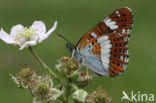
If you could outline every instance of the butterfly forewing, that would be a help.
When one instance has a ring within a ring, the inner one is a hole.
[[[112,32],[119,34],[117,35],[123,36],[125,41],[128,41],[128,38],[130,35],[133,24],[133,17],[132,12],[130,8],[126,7],[127,8],[122,8],[117,10],[108,17],[109,18],[113,21],[117,23],[115,24],[119,27],[117,29]]]
[[[127,45],[130,34],[132,27],[133,21],[133,17],[132,13],[130,9],[126,7],[127,8],[121,8],[117,10],[111,14],[95,26],[86,33],[80,40],[77,45],[77,49],[80,50],[85,49],[86,46],[90,45],[94,46],[93,47],[91,52],[99,58],[99,60],[103,66],[101,69],[109,70],[109,75],[111,76],[115,76],[124,71],[125,68],[128,62],[128,49]],[[94,68],[95,70],[96,72],[96,68]]]

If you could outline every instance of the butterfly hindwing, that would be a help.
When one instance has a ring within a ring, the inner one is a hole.
[[[101,64],[101,65],[97,67],[93,66],[96,63],[91,64],[90,61],[92,60],[88,60],[90,68],[95,72],[98,74],[103,75],[115,76],[123,72],[128,62],[128,56],[129,58],[128,51],[128,47],[127,45],[131,30],[132,29],[133,17],[132,13],[130,9],[126,7],[127,8],[121,8],[117,10],[111,14],[95,26],[86,33],[80,40],[77,45],[77,51],[81,53],[80,54],[84,52],[82,51],[86,51],[88,50],[90,51],[86,54],[88,55],[92,55],[96,56],[96,62],[98,57],[98,59]],[[110,72],[104,73],[103,73],[99,70],[101,69],[105,70],[103,72],[109,71]],[[84,55],[85,61],[87,61],[87,57],[85,53]],[[89,48],[91,49],[87,49],[86,49],[86,47]]]
[[[128,49],[127,42],[124,41],[124,37],[122,37],[115,33],[111,33],[109,34],[109,38],[111,41],[112,46],[111,49],[110,64],[109,63],[110,76],[115,76],[124,71],[125,68],[128,63],[129,56],[128,53]]]

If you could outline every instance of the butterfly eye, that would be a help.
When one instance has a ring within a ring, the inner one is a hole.
[[[69,48],[69,43],[66,43],[66,47]]]
[[[74,46],[70,43],[66,43],[66,46],[68,50],[72,52],[74,48]]]

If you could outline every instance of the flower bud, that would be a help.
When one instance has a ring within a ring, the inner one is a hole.
[[[76,102],[85,103],[86,101],[86,97],[87,99],[88,94],[85,90],[81,89],[79,89],[75,91],[72,96],[73,96],[73,97]]]

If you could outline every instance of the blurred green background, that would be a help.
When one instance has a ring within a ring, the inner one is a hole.
[[[92,83],[85,88],[89,91],[93,90],[100,85],[104,89],[106,89],[108,93],[112,98],[114,103],[121,103],[122,92],[124,89],[129,95],[131,91],[145,93],[147,94],[152,93],[156,95],[156,53],[156,39],[156,11],[156,1],[154,0],[90,0],[0,0],[0,27],[1,27],[8,32],[10,32],[11,27],[17,24],[21,24],[29,27],[34,20],[40,20],[44,21],[48,29],[52,26],[56,19],[58,23],[57,31],[63,34],[75,44],[76,44],[83,35],[93,26],[116,9],[127,6],[133,10],[134,18],[135,19],[130,41],[129,42],[129,46],[130,60],[127,68],[125,72],[121,75],[114,78],[108,77],[98,77],[94,78]],[[31,103],[32,97],[30,93],[26,90],[18,89],[11,79],[9,73],[15,74],[19,69],[21,64],[31,64],[35,68],[42,68],[40,64],[34,59],[30,52],[26,49],[21,51],[15,46],[5,44],[4,42],[0,40],[0,103]],[[65,46],[65,42],[54,33],[48,38],[48,39],[35,48],[36,52],[46,61],[49,66],[54,66],[56,59],[62,56],[71,56]],[[125,100],[124,103],[128,103]]]

